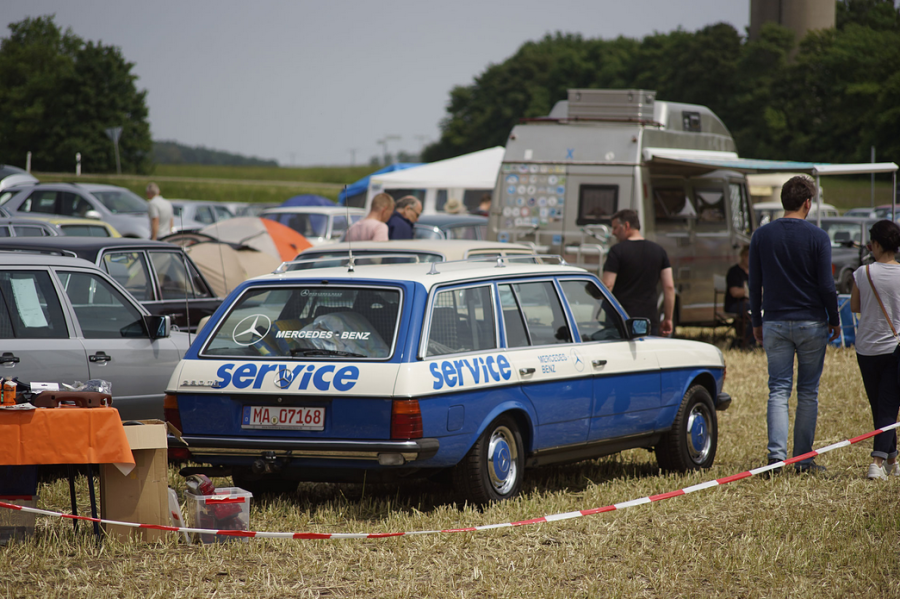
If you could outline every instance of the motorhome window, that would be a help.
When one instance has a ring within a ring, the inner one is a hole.
[[[724,191],[720,188],[694,188],[694,198],[695,210],[697,214],[697,222],[698,230],[707,231],[712,231],[727,230],[726,208]]]
[[[669,221],[681,221],[692,218],[696,218],[697,214],[692,204],[687,196],[683,187],[680,185],[676,187],[654,187],[653,192],[655,211],[655,219],[657,223]]]
[[[449,290],[438,292],[432,309],[426,356],[436,356],[457,353],[493,349],[497,347],[495,331],[493,303],[490,286],[483,286]]]
[[[702,132],[701,117],[699,112],[682,111],[683,130],[689,132]]]
[[[618,209],[618,185],[580,185],[579,190],[579,202],[578,215],[576,223],[580,225],[603,224],[609,223],[611,217]]]
[[[624,339],[624,334],[620,316],[610,301],[596,284],[590,281],[571,280],[560,283],[576,323],[578,336],[583,342]]]
[[[448,199],[448,193],[447,189],[438,189],[436,195],[435,211],[439,212],[443,212],[444,207]]]
[[[731,204],[732,222],[734,231],[749,235],[753,232],[752,221],[750,217],[751,212],[748,204],[748,200],[744,185],[737,183],[729,183],[729,191]]]

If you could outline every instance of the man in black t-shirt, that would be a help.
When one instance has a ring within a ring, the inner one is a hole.
[[[748,349],[756,346],[749,314],[749,295],[747,290],[749,267],[749,246],[743,246],[740,253],[739,263],[732,266],[726,274],[726,292],[723,305],[724,312],[736,314],[735,327],[737,335],[736,345]]]
[[[606,259],[602,281],[613,293],[630,317],[650,318],[652,334],[667,336],[672,335],[675,294],[672,270],[667,254],[661,246],[642,237],[638,215],[634,210],[626,209],[616,212],[612,217],[612,231],[618,241],[610,250]],[[663,322],[659,322],[657,283],[662,283],[663,295]]]

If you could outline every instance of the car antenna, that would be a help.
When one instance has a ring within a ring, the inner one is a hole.
[[[352,252],[352,241],[350,240],[348,235],[351,224],[350,220],[349,206],[347,203],[347,185],[345,184],[343,189],[345,210],[346,212],[347,224],[347,228],[344,236],[347,237],[348,247],[348,272],[350,273],[354,272],[354,260]]]
[[[184,288],[185,304],[185,309],[186,327],[188,335],[189,345],[192,343],[191,330],[190,305],[188,295],[188,285],[190,285],[192,290],[194,283],[192,275],[187,262],[187,254],[185,248],[182,246],[182,261],[186,278],[187,280]],[[179,215],[180,225],[180,230],[184,231],[184,207]]]

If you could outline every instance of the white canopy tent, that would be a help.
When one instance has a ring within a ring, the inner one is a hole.
[[[498,174],[505,150],[503,147],[495,147],[407,169],[370,177],[366,206],[370,205],[372,198],[380,192],[393,189],[424,190],[423,213],[437,213],[443,208],[443,201],[439,206],[438,198],[440,190],[445,192],[443,199],[456,198],[463,202],[466,190],[492,191],[496,184]]]

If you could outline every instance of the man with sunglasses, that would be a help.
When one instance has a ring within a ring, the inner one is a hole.
[[[414,238],[414,224],[418,219],[422,211],[422,204],[416,197],[409,195],[401,198],[396,202],[395,211],[387,221],[388,231],[388,236],[390,240],[402,240]]]

